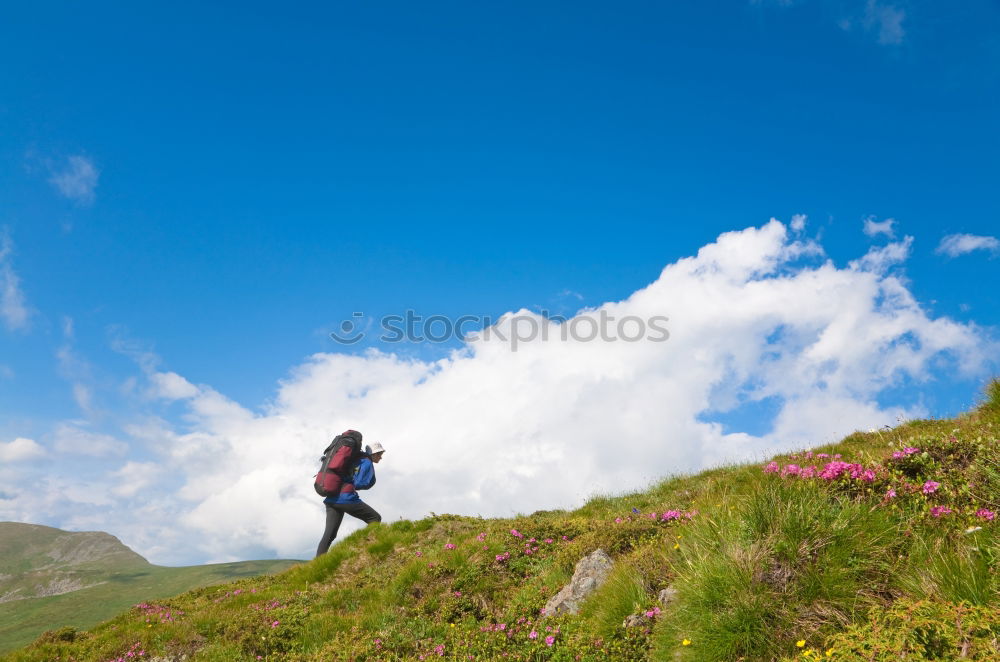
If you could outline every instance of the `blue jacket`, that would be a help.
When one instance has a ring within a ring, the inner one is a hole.
[[[331,497],[324,499],[325,504],[345,504],[361,502],[356,490],[370,489],[376,482],[374,464],[367,455],[359,460],[355,466],[350,482],[345,481],[337,498]]]

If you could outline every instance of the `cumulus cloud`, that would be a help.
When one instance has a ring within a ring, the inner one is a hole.
[[[807,219],[807,215],[803,214],[797,214],[793,215],[790,223],[790,227],[793,232],[799,233],[803,231],[805,227]]]
[[[68,157],[61,167],[54,168],[49,181],[61,195],[79,204],[88,205],[93,203],[100,172],[91,160],[81,155],[74,155]]]
[[[926,413],[918,406],[881,406],[877,396],[907,379],[930,379],[932,366],[948,360],[967,375],[990,363],[989,342],[977,328],[928,315],[889,267],[905,260],[913,238],[875,249],[842,269],[824,259],[819,245],[793,240],[784,224],[773,220],[762,227],[726,233],[694,255],[667,266],[656,281],[625,299],[579,313],[577,317],[669,317],[667,342],[560,341],[559,326],[525,309],[504,317],[488,340],[484,333],[444,359],[429,362],[373,350],[361,355],[322,353],[311,356],[288,375],[265,410],[253,412],[207,385],[194,385],[179,375],[155,371],[148,379],[154,395],[185,410],[183,425],[153,418],[142,425],[142,437],[155,440],[160,462],[181,483],[171,497],[177,521],[204,556],[223,561],[262,547],[284,556],[308,556],[321,527],[321,511],[310,485],[319,452],[332,435],[350,426],[364,431],[368,440],[384,442],[388,450],[370,500],[387,518],[423,516],[431,511],[495,515],[577,505],[595,492],[635,488],[664,475],[765,456],[777,450],[831,441],[855,429],[868,429]],[[717,420],[729,411],[769,399],[781,403],[768,431],[757,435],[729,429]],[[514,318],[532,318],[539,327],[550,325],[549,341],[525,340],[514,353],[508,340]]]
[[[251,410],[213,388],[144,362],[141,389],[164,414],[152,413],[124,428],[134,448],[143,447],[152,458],[130,459],[114,474],[111,488],[73,496],[111,505],[74,508],[73,523],[113,531],[157,563],[221,561],[271,554],[297,558],[310,557],[322,528],[322,505],[310,486],[320,452],[333,435],[352,426],[387,447],[377,486],[366,498],[387,520],[422,517],[431,511],[491,516],[578,505],[594,493],[638,489],[661,477],[835,440],[848,433],[927,414],[917,403],[882,404],[883,393],[905,382],[928,380],[941,373],[971,375],[995,365],[996,345],[982,328],[928,315],[897,273],[909,253],[912,237],[874,249],[842,268],[825,258],[822,248],[773,219],[765,225],[723,234],[693,255],[668,265],[656,280],[625,299],[582,311],[562,325],[526,310],[515,311],[444,358],[427,361],[375,349],[362,354],[318,353],[291,370],[265,408]],[[578,320],[649,320],[667,317],[667,340],[626,342],[616,334],[585,341],[561,333]],[[764,402],[777,403],[777,412],[756,435],[725,425],[726,414]],[[77,427],[64,431],[62,447],[124,452],[122,442]],[[511,348],[510,338],[518,319],[548,330]]]
[[[4,443],[0,442],[0,461],[12,463],[42,457],[46,454],[44,448],[32,439],[24,438],[19,437],[10,442]]]
[[[891,239],[895,237],[895,233],[893,227],[895,223],[895,219],[889,218],[881,222],[876,221],[876,216],[869,216],[864,221],[863,232],[870,237],[875,237],[881,234]]]
[[[6,327],[11,330],[24,330],[29,326],[30,311],[27,305],[25,296],[21,288],[20,280],[11,263],[11,256],[13,252],[13,245],[6,230],[0,232],[0,315]]]
[[[943,237],[936,249],[937,253],[946,255],[950,257],[955,257],[978,250],[984,250],[995,255],[1000,253],[1000,240],[992,236],[965,234],[952,234]]]

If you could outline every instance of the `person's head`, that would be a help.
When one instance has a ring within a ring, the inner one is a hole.
[[[381,459],[385,451],[385,449],[381,443],[375,442],[370,448],[369,455],[373,463],[378,463]]]

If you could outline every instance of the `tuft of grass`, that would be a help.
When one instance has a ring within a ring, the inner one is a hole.
[[[654,637],[657,655],[664,658],[677,654],[689,660],[730,659],[775,659],[796,641],[831,631],[849,621],[853,613],[876,600],[886,588],[899,543],[898,524],[889,513],[849,499],[833,497],[814,484],[774,482],[732,504],[731,508],[695,521],[685,533],[674,564],[679,600]],[[700,645],[681,646],[685,638]]]
[[[579,615],[586,628],[602,637],[611,638],[621,631],[623,621],[630,615],[643,612],[652,604],[654,598],[649,594],[643,576],[629,565],[619,563],[611,572],[606,581],[581,610]]]

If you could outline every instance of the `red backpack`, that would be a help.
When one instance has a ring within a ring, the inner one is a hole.
[[[335,497],[339,495],[344,482],[349,482],[355,460],[362,454],[361,447],[362,436],[360,432],[353,430],[348,430],[334,438],[330,445],[325,449],[321,461],[321,467],[314,480],[314,488],[319,495],[325,497]]]

